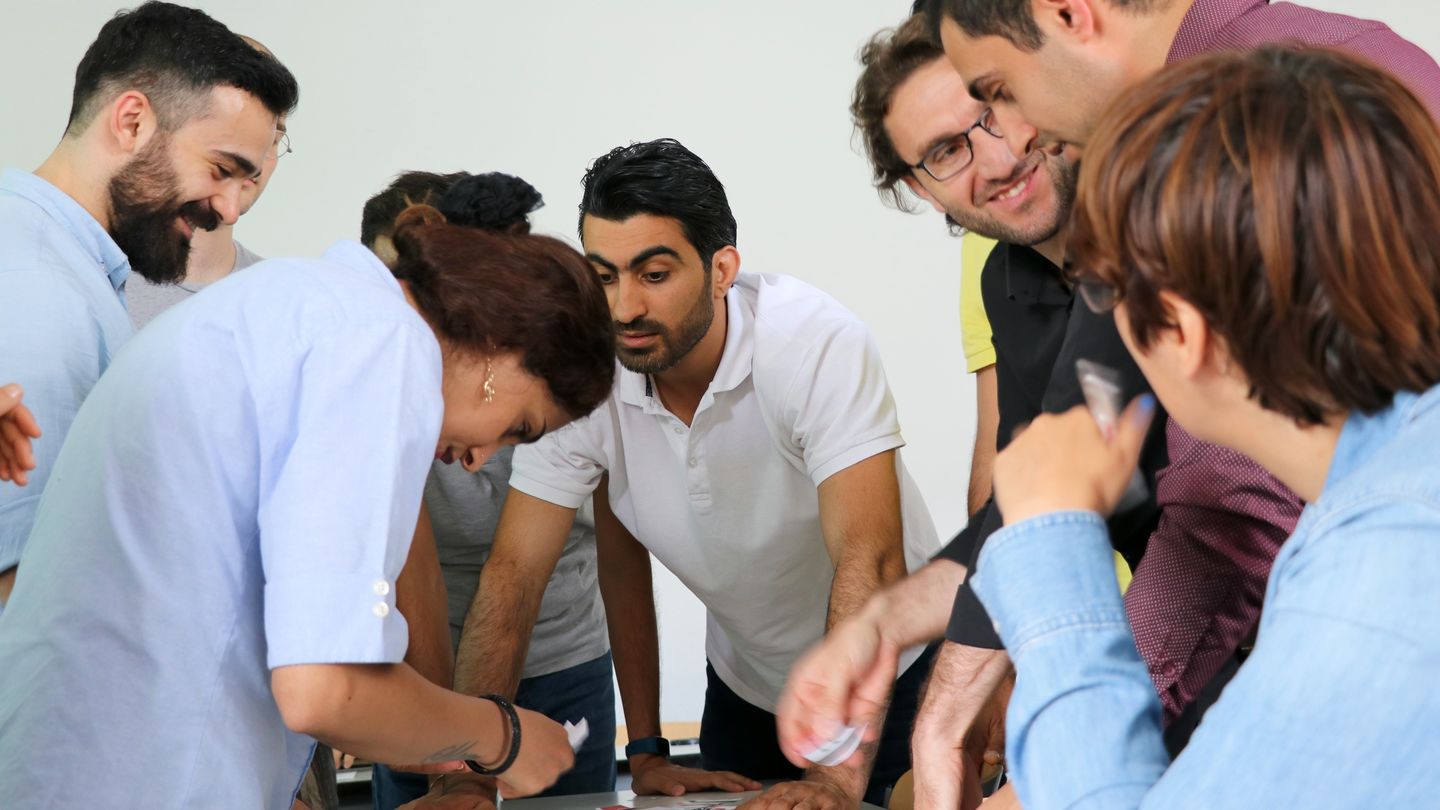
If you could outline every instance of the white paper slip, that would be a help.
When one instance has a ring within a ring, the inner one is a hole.
[[[577,753],[588,737],[589,733],[588,722],[587,718],[582,718],[577,725],[568,721],[564,723],[564,728],[573,751]]]
[[[851,726],[845,726],[835,737],[806,754],[807,759],[821,766],[830,767],[840,765],[852,756],[862,742],[866,726],[857,727]]]

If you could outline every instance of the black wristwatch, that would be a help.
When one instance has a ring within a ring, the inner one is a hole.
[[[663,737],[655,736],[631,740],[624,748],[627,759],[639,755],[657,755],[668,759],[670,751],[670,742]]]

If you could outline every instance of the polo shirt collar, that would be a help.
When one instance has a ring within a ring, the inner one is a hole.
[[[720,363],[715,375],[701,400],[699,408],[703,409],[714,394],[732,390],[749,378],[753,365],[753,315],[743,303],[741,294],[732,283],[725,300],[727,316],[727,332]],[[660,413],[664,410],[657,397],[653,397],[653,386],[647,375],[625,369],[617,364],[619,371],[619,397],[623,403],[644,409],[648,412]]]
[[[1073,291],[1061,280],[1058,269],[1049,260],[1030,247],[1002,242],[1006,295],[1012,300],[1029,305],[1068,306],[1073,300]]]
[[[0,192],[9,192],[34,204],[59,224],[67,233],[71,234],[85,251],[93,258],[116,292],[120,293],[131,271],[129,260],[100,223],[73,198],[52,184],[32,173],[14,169],[6,169],[0,176]]]
[[[1174,64],[1212,50],[1212,41],[1215,35],[1255,8],[1269,4],[1269,0],[1195,0],[1182,20],[1166,60],[1166,64]]]

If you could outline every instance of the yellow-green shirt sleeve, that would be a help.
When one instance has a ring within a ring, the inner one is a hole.
[[[961,283],[960,316],[963,350],[965,355],[967,371],[972,374],[995,364],[996,358],[992,340],[992,331],[984,308],[981,291],[981,274],[990,254],[996,244],[995,240],[979,236],[973,233],[966,233],[961,239]]]

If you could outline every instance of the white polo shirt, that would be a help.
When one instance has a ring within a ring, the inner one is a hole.
[[[778,275],[739,274],[727,297],[728,328],[720,366],[689,427],[663,407],[645,375],[618,368],[615,390],[593,414],[514,452],[511,486],[530,495],[572,509],[582,505],[608,470],[610,506],[626,528],[699,597],[707,609],[707,657],[722,680],[746,701],[773,712],[788,673],[798,656],[823,636],[834,568],[821,531],[817,486],[832,475],[870,457],[903,446],[896,412],[876,346],[867,326],[830,296],[796,279]],[[920,493],[897,457],[907,568],[912,571],[924,565],[939,543]],[[911,650],[901,662],[907,668],[920,650]]]

